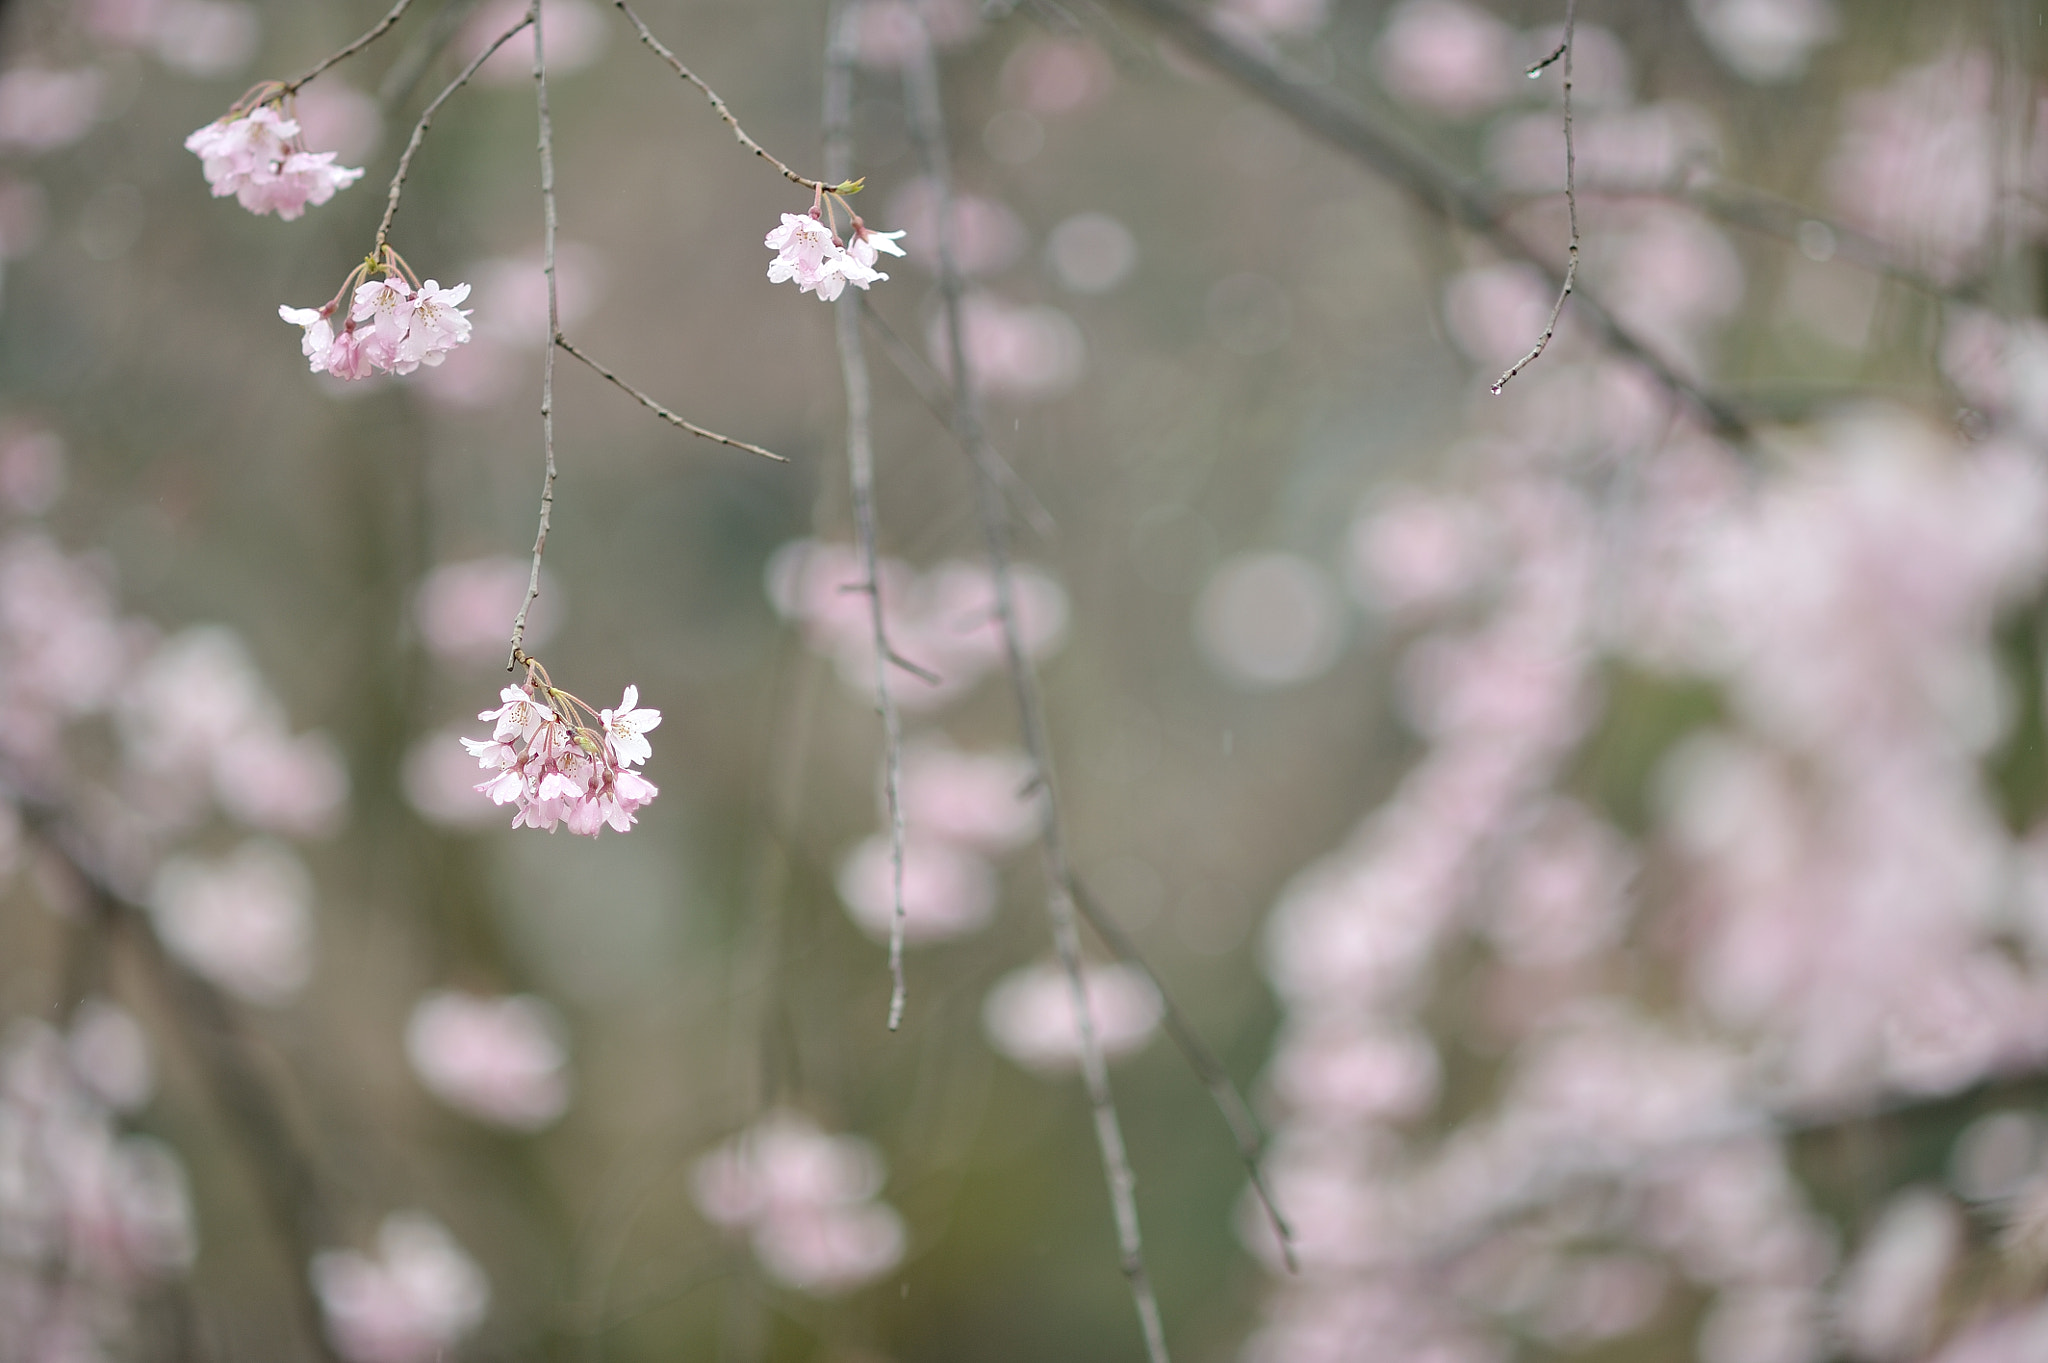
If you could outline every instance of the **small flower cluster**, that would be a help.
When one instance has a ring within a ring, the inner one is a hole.
[[[382,372],[408,374],[423,366],[438,366],[451,350],[471,339],[469,311],[458,306],[470,293],[466,283],[444,288],[432,279],[409,285],[409,272],[394,251],[386,246],[374,266],[369,261],[352,273],[335,298],[322,308],[279,307],[280,318],[303,328],[302,349],[312,371],[351,381]],[[367,278],[372,267],[382,271],[381,278]],[[337,331],[333,320],[339,313],[343,324]]]
[[[879,232],[868,229],[857,216],[852,219],[850,244],[843,242],[815,207],[806,215],[783,213],[781,226],[768,233],[763,244],[779,253],[766,272],[770,282],[796,281],[801,292],[814,292],[822,302],[835,300],[849,283],[863,289],[890,276],[874,268],[882,252],[902,258],[905,253],[895,242],[904,232]]]
[[[528,658],[529,678],[524,687],[504,687],[501,707],[478,716],[497,725],[491,738],[460,740],[492,776],[474,788],[498,804],[517,803],[513,826],[553,829],[565,822],[571,832],[596,837],[606,824],[622,834],[636,822],[634,812],[654,799],[659,790],[632,768],[652,755],[645,734],[661,724],[659,710],[637,708],[638,687],[626,687],[619,708],[597,710],[552,684],[538,664]],[[595,722],[587,725],[578,718],[579,712]]]
[[[183,145],[202,159],[204,175],[215,198],[233,195],[244,208],[258,215],[272,213],[286,221],[298,219],[308,205],[320,206],[363,175],[362,169],[334,165],[336,152],[309,152],[302,142],[299,122],[285,116],[278,104],[265,102],[245,111],[231,110],[230,114],[191,133]]]

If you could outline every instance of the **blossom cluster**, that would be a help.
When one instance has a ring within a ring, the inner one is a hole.
[[[768,232],[763,244],[779,253],[766,272],[770,282],[796,281],[801,292],[814,292],[822,302],[835,300],[849,283],[863,289],[890,276],[875,269],[881,252],[900,257],[906,253],[895,242],[904,232],[876,232],[865,227],[858,218],[853,219],[851,243],[842,242],[834,230],[821,220],[815,209],[808,215],[783,213],[781,226]]]
[[[652,755],[645,734],[661,724],[660,711],[637,707],[638,687],[626,687],[619,707],[595,712],[596,727],[584,726],[575,716],[582,703],[544,682],[538,696],[531,681],[524,687],[506,686],[500,708],[480,713],[479,719],[496,722],[492,738],[460,740],[491,776],[474,787],[497,804],[515,803],[518,808],[512,825],[553,829],[565,823],[571,832],[596,837],[606,824],[622,834],[635,824],[635,811],[655,798],[659,790],[634,768]],[[566,707],[559,711],[549,698]]]
[[[350,381],[382,372],[410,374],[422,366],[438,366],[452,349],[470,340],[469,310],[458,307],[470,293],[466,282],[446,289],[430,278],[415,289],[394,274],[356,285],[340,330],[335,329],[332,319],[340,309],[339,301],[320,309],[279,307],[280,318],[303,328],[302,353],[307,357],[310,371]]]
[[[307,206],[319,206],[364,175],[362,169],[335,165],[336,152],[309,152],[304,146],[298,121],[288,117],[274,104],[264,103],[242,114],[222,118],[191,133],[183,145],[202,159],[203,173],[215,198],[233,195],[244,208],[259,215],[273,213],[287,221],[299,218]]]

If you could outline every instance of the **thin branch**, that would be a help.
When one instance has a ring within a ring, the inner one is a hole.
[[[719,118],[729,127],[740,144],[771,165],[791,182],[819,193],[838,191],[850,192],[845,181],[825,182],[804,177],[770,153],[745,131],[722,98],[660,41],[625,0],[614,0],[615,5],[634,27],[641,41],[662,60],[681,78],[704,94]]]
[[[931,414],[951,432],[953,428],[951,394],[944,379],[889,325],[864,297],[859,296],[863,319],[880,343],[887,358],[912,387]],[[1015,508],[1042,539],[1050,540],[1058,538],[1058,526],[1046,505],[992,445],[989,452]]]
[[[1076,906],[1115,957],[1140,972],[1149,980],[1164,1005],[1163,1026],[1190,1068],[1207,1089],[1233,1137],[1250,1184],[1278,1240],[1288,1271],[1299,1272],[1294,1235],[1272,1193],[1261,1166],[1267,1137],[1222,1063],[1211,1051],[1134,942],[1076,877],[1071,885]]]
[[[555,198],[551,116],[547,92],[541,0],[532,0],[526,20],[533,28],[533,72],[537,102],[539,159],[544,222],[543,270],[547,285],[549,338],[558,342],[561,337],[556,276],[557,207]],[[550,344],[544,349],[541,412],[544,458],[544,483],[527,590],[513,626],[507,671],[514,669],[524,657],[523,641],[530,609],[539,594],[541,565],[549,532],[557,471],[552,408],[556,345]]]
[[[900,716],[890,688],[890,669],[897,658],[887,636],[877,545],[870,379],[861,340],[859,292],[850,290],[834,303],[835,334],[846,398],[848,464],[858,552],[861,560],[874,649],[875,697],[884,732],[884,789],[890,837],[892,904],[888,950],[891,990],[886,1024],[891,1032],[898,1031],[908,998],[903,955],[906,913],[904,894],[905,820],[901,802],[902,732]],[[826,174],[844,180],[850,173],[852,154],[851,114],[854,86],[854,26],[858,11],[838,0],[829,11],[823,106]]]
[[[444,103],[470,80],[486,61],[506,42],[531,23],[538,29],[537,6],[500,35],[471,61],[456,78],[435,97],[424,109],[402,154],[387,193],[387,204],[378,227],[372,254],[376,255],[385,244],[396,213],[411,163],[434,117]]]
[[[1343,96],[1295,78],[1271,56],[1254,50],[1220,31],[1185,0],[1116,0],[1147,19],[1189,55],[1235,81],[1248,92],[1401,190],[1419,205],[1455,225],[1483,235],[1504,257],[1536,265],[1560,288],[1563,274],[1517,236],[1497,201],[1483,189],[1452,172]],[[1726,399],[1685,376],[1583,290],[1578,290],[1579,312],[1606,346],[1643,366],[1663,387],[1683,398],[1722,437],[1746,444],[1753,440],[1749,419]]]
[[[1018,618],[1010,559],[1009,531],[999,478],[978,410],[962,326],[963,279],[954,254],[950,167],[936,64],[928,37],[904,68],[906,104],[912,134],[936,192],[937,256],[954,395],[952,424],[976,474],[977,505],[993,581],[996,611],[1019,717],[1022,742],[1043,793],[1040,841],[1052,938],[1069,990],[1078,1025],[1082,1069],[1117,1232],[1120,1259],[1138,1316],[1150,1363],[1170,1363],[1162,1319],[1146,1266],[1134,1190],[1135,1182],[1110,1084],[1105,1056],[1087,995],[1071,876],[1042,704]]]
[[[1573,292],[1580,256],[1580,235],[1577,211],[1575,157],[1572,109],[1572,68],[1576,0],[1567,0],[1562,40],[1554,51],[1526,71],[1533,80],[1554,62],[1562,61],[1562,110],[1566,171],[1564,191],[1569,221],[1569,240],[1566,270],[1558,295],[1542,332],[1530,350],[1506,370],[1489,388],[1498,397],[1509,382],[1543,354],[1556,332],[1563,307]]]
[[[729,437],[695,424],[679,416],[621,378],[571,343],[564,335],[556,333],[555,344],[640,403],[659,418],[691,434],[716,443],[764,457],[777,462],[788,462],[787,458],[757,445]]]
[[[328,69],[370,45],[399,22],[414,0],[397,0],[391,10],[377,23],[351,43],[318,63],[283,86],[279,95],[290,95]]]

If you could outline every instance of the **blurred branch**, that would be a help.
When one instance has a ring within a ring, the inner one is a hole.
[[[396,58],[378,87],[377,96],[380,107],[388,113],[408,101],[429,67],[461,30],[463,22],[480,4],[482,0],[447,0],[422,32]]]
[[[777,169],[787,180],[820,193],[832,192],[845,181],[826,182],[803,177],[769,152],[743,129],[723,99],[658,39],[625,0],[614,0],[615,5],[634,27],[641,41],[673,70],[676,75],[703,93],[720,119],[727,124],[740,144]]]
[[[1279,1209],[1261,1167],[1267,1137],[1222,1063],[1211,1051],[1132,940],[1076,877],[1073,883],[1074,903],[1115,957],[1142,973],[1151,983],[1164,1006],[1163,1026],[1190,1068],[1207,1089],[1231,1133],[1250,1184],[1278,1240],[1288,1271],[1299,1272],[1293,1231]]]
[[[848,465],[858,553],[861,559],[874,651],[875,698],[884,733],[884,795],[890,835],[892,906],[888,947],[891,992],[886,1025],[892,1033],[900,1028],[907,997],[903,955],[906,912],[904,898],[905,821],[901,803],[902,725],[889,682],[895,653],[887,637],[877,550],[870,379],[860,335],[861,291],[848,290],[834,304],[835,336],[846,398]],[[849,175],[852,157],[852,111],[857,10],[839,0],[829,10],[823,106],[826,175],[842,181]]]
[[[367,47],[396,25],[414,0],[397,0],[392,8],[380,21],[351,43],[318,63],[299,76],[285,83],[279,94],[290,95],[328,69]]]
[[[1515,234],[1500,202],[1484,189],[1447,168],[1343,96],[1299,80],[1272,56],[1255,50],[1218,30],[1184,0],[1115,0],[1145,18],[1192,57],[1220,72],[1315,136],[1342,151],[1445,221],[1481,235],[1506,257],[1536,266],[1561,290],[1565,276]],[[1683,375],[1586,292],[1578,290],[1579,310],[1609,349],[1644,366],[1660,384],[1692,406],[1719,436],[1746,444],[1754,437],[1748,417],[1722,396]]]
[[[1136,1308],[1150,1363],[1169,1363],[1162,1318],[1145,1262],[1132,1172],[1086,987],[1070,869],[1042,702],[1017,615],[1006,511],[994,456],[981,421],[966,348],[962,315],[963,278],[954,256],[951,169],[936,62],[928,32],[903,70],[906,109],[912,137],[934,189],[940,287],[953,390],[952,424],[975,472],[976,498],[1023,743],[1043,802],[1040,841],[1052,940],[1069,988],[1079,1034],[1082,1070],[1116,1226],[1121,1264]]]
[[[291,1259],[285,1273],[302,1324],[315,1355],[326,1363],[342,1363],[328,1342],[308,1272],[314,1256],[338,1238],[311,1159],[300,1146],[276,1096],[251,1055],[253,1045],[232,1004],[213,985],[173,963],[158,940],[145,908],[115,883],[81,833],[50,808],[25,800],[22,807],[29,832],[58,860],[84,892],[91,912],[107,929],[124,931],[166,1002],[215,1101],[247,1155],[258,1193]]]
[[[928,410],[950,433],[954,430],[951,407],[953,401],[945,380],[879,315],[862,295],[858,300],[863,318],[895,368],[907,380]],[[1058,526],[1046,505],[992,445],[988,448],[995,468],[1011,498],[1012,505],[1042,539],[1050,540],[1058,537]]]
[[[590,368],[596,373],[633,398],[661,419],[689,433],[713,442],[761,456],[777,462],[788,462],[787,458],[757,445],[735,439],[697,425],[681,417],[631,385],[571,343],[563,334],[557,331],[553,343]]]
[[[1562,60],[1562,117],[1566,170],[1564,191],[1569,223],[1569,241],[1566,268],[1560,289],[1543,330],[1530,350],[1506,370],[1491,386],[1491,392],[1498,397],[1510,381],[1542,355],[1555,335],[1563,307],[1573,293],[1580,257],[1580,233],[1577,208],[1575,152],[1572,106],[1572,65],[1576,0],[1567,0],[1562,39],[1554,51],[1527,69],[1525,74],[1533,79],[1554,63]]]

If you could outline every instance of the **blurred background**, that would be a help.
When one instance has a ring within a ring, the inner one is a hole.
[[[1045,915],[1030,775],[995,635],[970,466],[948,429],[936,239],[948,212],[967,292],[964,343],[1009,483],[1024,631],[1039,666],[1074,866],[1264,1122],[1267,1172],[1301,1260],[1290,1272],[1202,1079],[1162,1032],[1160,990],[1091,937],[1091,996],[1131,1154],[1150,1270],[1175,1356],[1220,1362],[2048,1360],[2048,750],[2044,750],[2048,359],[2039,253],[2048,189],[2041,6],[2028,0],[1583,0],[1571,48],[1581,291],[1547,351],[1496,398],[1487,386],[1543,332],[1568,247],[1561,98],[1561,4],[1498,0],[848,0],[858,209],[907,250],[867,294],[884,593],[897,649],[941,679],[892,678],[904,715],[909,1007],[887,1032],[890,866],[865,598],[859,596],[831,310],[767,278],[762,235],[807,206],[598,0],[546,0],[563,325],[577,345],[683,417],[788,456],[780,465],[674,431],[565,356],[556,374],[557,501],[528,648],[593,706],[654,706],[652,802],[628,834],[515,831],[456,738],[488,733],[535,524],[545,306],[530,41],[519,36],[440,112],[413,165],[390,239],[422,277],[468,284],[473,334],[438,366],[350,383],[312,372],[278,307],[320,307],[370,247],[391,171],[422,106],[526,8],[522,0],[421,0],[389,34],[296,95],[304,144],[366,174],[291,223],[211,197],[186,135],[358,36],[384,11],[366,0],[8,0],[0,44],[0,1360],[997,1360],[1142,1358]],[[638,12],[777,157],[819,175],[827,6],[778,0],[644,0]],[[936,53],[956,198],[920,166],[903,91]],[[1382,145],[1408,149],[1429,193],[1374,173]]]

